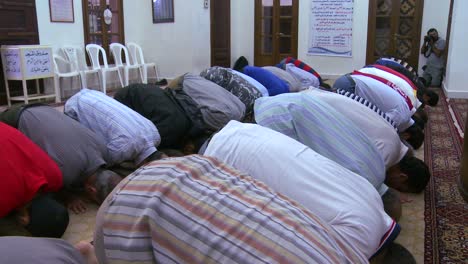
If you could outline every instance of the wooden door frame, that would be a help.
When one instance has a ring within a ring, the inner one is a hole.
[[[377,0],[369,0],[368,27],[367,37],[366,54],[366,65],[370,64],[375,62],[369,60],[374,57],[373,53],[375,49],[375,45],[373,37],[375,38],[376,28],[376,19],[372,19],[370,22],[371,15],[375,15],[377,10]],[[420,46],[420,40],[422,23],[422,19],[424,7],[424,0],[420,0],[419,6],[416,10],[415,17],[419,19],[417,19],[416,30],[415,34],[416,38],[412,40],[412,44],[417,52],[419,55]],[[399,15],[399,9],[392,8],[392,17],[391,22],[392,24],[391,28],[398,29],[397,19],[395,19],[395,13]],[[414,65],[410,65],[417,70],[419,64],[418,55],[415,60]],[[392,43],[395,42],[393,38],[397,32],[392,32]],[[393,0],[393,2],[398,2],[398,6],[399,8],[400,4],[397,0]],[[410,63],[409,61],[406,62]]]
[[[82,0],[83,16],[84,38],[84,46],[85,46],[89,43],[90,39],[89,24],[89,19],[88,0]],[[124,13],[123,6],[123,0],[116,0],[119,6],[120,13],[119,22],[119,31],[121,35],[122,42],[121,44],[125,45],[124,18],[123,11]],[[111,43],[107,43],[107,38],[103,37],[102,42],[102,47],[106,50],[107,54],[108,60],[113,60],[112,57],[109,52],[109,44]],[[105,5],[106,1],[104,0],[100,0],[101,5],[103,2],[105,7]],[[103,22],[101,24],[101,32],[104,32],[103,27]],[[86,57],[89,64],[89,60],[86,55]],[[107,36],[107,32],[106,33],[102,33]],[[103,16],[101,19],[103,20]]]
[[[257,19],[261,17],[262,12],[261,8],[262,4],[261,0],[255,0],[255,8],[254,15],[255,13],[254,24],[254,64],[259,61],[261,53],[261,40],[262,42],[261,33],[261,23],[257,23]],[[273,0],[273,29],[272,42],[273,57],[278,56],[278,60],[281,59],[279,51],[278,42],[276,36],[279,30],[279,24],[280,16],[279,12],[280,0]],[[299,0],[292,0],[292,4],[293,8],[292,13],[292,20],[293,28],[295,25],[295,30],[293,30],[293,36],[291,36],[291,40],[294,45],[291,45],[291,52],[293,57],[297,58],[298,46],[298,29],[299,25],[298,20]]]
[[[210,1],[210,46],[211,44],[210,53],[210,64],[211,66],[215,66],[215,58],[213,55],[213,50],[215,39],[215,33],[213,29],[213,25],[214,25],[213,21],[215,21],[215,15],[214,8],[212,8],[213,2]],[[229,64],[231,65],[231,37],[231,24],[229,21],[229,41],[227,47],[227,48],[229,52],[228,61],[229,59]],[[231,1],[229,0],[229,12],[225,13],[229,16],[228,20],[231,21],[231,10],[230,5]],[[214,1],[216,0],[211,0]]]

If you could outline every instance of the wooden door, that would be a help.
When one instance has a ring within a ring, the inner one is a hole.
[[[230,0],[217,0],[213,1],[210,1],[211,5],[210,10],[210,17],[211,31],[210,35],[211,39],[211,66],[220,66],[228,68],[232,67],[231,66],[231,56],[230,47],[231,49],[230,40],[231,42],[230,34],[231,36],[230,27]]]
[[[35,0],[17,0],[13,1],[5,0],[0,0],[0,45],[20,45],[39,44],[36,10]],[[6,104],[6,91],[3,73],[3,67],[0,61],[0,105]],[[17,81],[10,81],[9,84],[11,96],[16,96],[23,95],[23,92],[21,82]],[[28,81],[28,91],[33,94],[36,89],[34,81]]]
[[[298,0],[255,0],[255,38],[254,65],[259,66],[275,65],[280,62],[283,58],[290,56],[297,58],[298,13]]]
[[[379,57],[390,56],[398,58],[408,62],[414,68],[418,69],[419,49],[422,15],[424,0],[370,0],[369,5],[368,35],[366,64],[370,64],[376,61]]]
[[[123,4],[122,0],[83,0],[83,17],[85,37],[85,44],[96,44],[100,45],[105,49],[109,64],[114,62],[108,46],[112,43],[120,43],[125,45],[124,37]],[[104,11],[108,7],[112,13],[112,19],[110,24],[106,24],[104,20]]]

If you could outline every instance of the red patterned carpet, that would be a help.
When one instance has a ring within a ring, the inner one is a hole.
[[[467,115],[468,109],[468,99],[449,99],[449,104],[452,110],[453,110],[454,116],[460,127],[463,133],[465,132],[464,124],[466,124]]]
[[[438,106],[427,110],[429,115],[429,121],[425,131],[426,136],[425,141],[425,160],[432,172],[433,176],[425,192],[425,245],[424,263],[467,263],[468,257],[468,205],[460,195],[457,186],[457,180],[459,175],[460,163],[462,151],[462,141],[451,117],[446,99],[441,91]]]

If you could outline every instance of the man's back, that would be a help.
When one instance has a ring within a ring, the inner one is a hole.
[[[396,164],[401,160],[408,150],[408,148],[401,141],[395,128],[376,112],[370,108],[352,99],[342,95],[330,92],[323,91],[318,89],[308,90],[307,93],[310,93],[314,97],[319,99],[329,104],[334,110],[339,112],[363,131],[372,141],[376,147],[384,161],[386,169]]]
[[[0,185],[0,218],[8,214],[12,210],[25,205],[32,200],[35,195],[41,190],[44,192],[57,192],[62,186],[62,176],[60,170],[52,159],[41,149],[18,130],[0,122],[0,160],[0,178],[2,182]]]
[[[160,142],[160,136],[155,126],[152,122],[116,100],[100,92],[87,89],[83,89],[73,96],[66,102],[64,110],[65,114],[76,120],[86,127],[90,129],[104,139],[107,148],[110,166],[116,164],[129,160],[134,160],[136,164],[140,164],[143,160],[156,151],[156,147]]]
[[[397,235],[399,228],[395,223],[384,211],[380,196],[372,185],[368,181],[334,162],[320,155],[304,145],[288,137],[270,129],[252,124],[243,124],[232,120],[225,128],[212,137],[204,155],[214,157],[236,168],[249,174],[256,179],[264,182],[274,190],[284,194],[297,201],[328,223],[353,247],[356,253],[367,259],[377,252],[385,241],[384,234],[391,240]]]
[[[34,106],[27,108],[21,112],[18,125],[18,129],[39,146],[56,162],[62,172],[64,185],[66,187],[79,187],[84,180],[92,174],[100,167],[106,164],[106,151],[104,141],[98,136],[91,131],[74,120],[53,108],[48,106]]]
[[[180,147],[181,141],[186,135],[191,125],[190,121],[184,111],[173,98],[167,95],[165,91],[157,86],[148,84],[132,84],[132,85],[119,89],[114,96],[116,100],[127,106],[153,122],[154,125],[156,126],[161,137],[161,143],[158,147],[165,148],[175,148]]]
[[[331,106],[324,102],[315,98],[311,94],[303,93],[295,93],[262,98],[258,99],[255,104],[255,119],[258,125],[267,127],[290,137],[300,142],[309,147],[321,155],[326,157],[336,162],[346,168],[365,178],[378,190],[381,195],[386,191],[386,187],[382,185],[385,179],[385,169],[384,162],[373,143],[363,132],[343,115],[335,110]]]
[[[323,220],[285,196],[272,190],[264,184],[253,179],[249,176],[213,158],[196,155],[177,158],[163,159],[146,165],[127,177],[105,201],[98,212],[95,236],[96,253],[100,261],[104,263],[108,260],[133,262],[137,260],[154,263],[363,263],[368,260],[354,253],[351,246]]]

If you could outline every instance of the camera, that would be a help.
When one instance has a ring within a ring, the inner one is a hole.
[[[427,35],[425,36],[424,37],[424,41],[427,42],[431,41],[432,37],[431,37]]]

